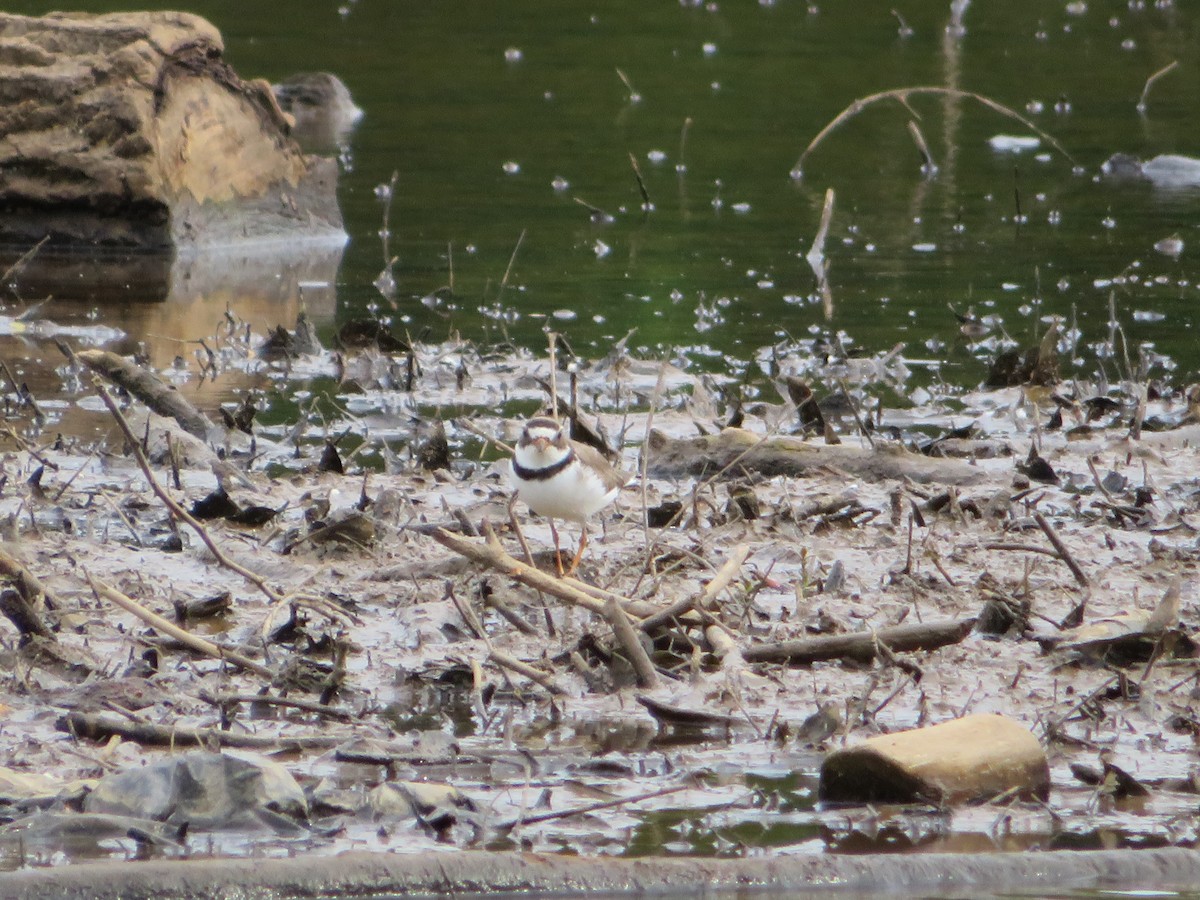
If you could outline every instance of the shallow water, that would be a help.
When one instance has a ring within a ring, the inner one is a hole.
[[[1047,312],[1078,322],[1083,337],[1074,348],[1081,372],[1095,369],[1093,343],[1106,340],[1110,291],[1130,346],[1145,342],[1188,372],[1198,367],[1193,313],[1200,290],[1193,264],[1197,191],[1098,181],[1098,167],[1111,153],[1196,153],[1188,126],[1197,116],[1197,12],[1171,2],[968,4],[958,28],[946,3],[898,10],[911,34],[884,3],[618,4],[477,3],[351,2],[307,7],[301,16],[282,3],[234,4],[198,0],[187,6],[222,28],[231,63],[245,76],[279,79],[297,71],[326,69],[341,74],[367,115],[347,143],[341,197],[351,239],[329,300],[315,305],[324,326],[377,309],[410,333],[511,339],[541,348],[547,326],[561,331],[582,354],[595,355],[636,326],[635,346],[670,348],[712,368],[786,338],[830,332],[873,353],[903,341],[909,356],[943,359],[946,379],[971,386],[983,378],[986,347],[970,352],[948,307],[998,316],[1011,339],[1028,346]],[[975,91],[1019,113],[1059,140],[1070,159],[1042,140],[1038,149],[1000,153],[988,143],[996,135],[1030,136],[1030,128],[970,98],[914,97],[910,104],[940,172],[925,179],[907,124],[911,113],[892,100],[871,106],[825,138],[806,160],[800,181],[790,176],[804,147],[856,97],[919,84]],[[153,302],[116,312],[110,297],[71,303],[61,284],[45,314],[56,320],[114,320],[137,338],[177,342],[153,355],[170,360],[184,340],[201,338],[218,327],[224,302],[166,334]],[[256,298],[273,276],[266,271],[224,299],[262,329],[294,316],[297,296]],[[830,314],[806,262],[827,187],[837,194],[828,242]],[[373,284],[384,268],[383,207],[375,191],[398,172],[389,225],[395,296],[385,298]],[[1147,76],[1174,61],[1180,65],[1154,84],[1145,116],[1134,108]],[[1154,244],[1177,233],[1184,246],[1178,259],[1154,251]],[[628,155],[635,156],[653,209],[645,210]],[[15,3],[12,11],[42,13],[52,4]],[[120,3],[89,3],[89,10],[124,8]],[[612,217],[597,224],[586,203]]]

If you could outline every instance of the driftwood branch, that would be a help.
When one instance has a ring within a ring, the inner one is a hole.
[[[876,630],[849,634],[824,636],[751,646],[743,649],[743,658],[748,662],[781,662],[797,665],[837,658],[853,658],[864,662],[874,659],[880,652],[881,644],[893,653],[920,650],[930,650],[959,642],[968,635],[976,623],[974,617],[963,620],[893,626]]]
[[[27,568],[22,562],[2,548],[0,548],[0,576],[12,579],[16,588],[22,596],[34,609],[39,610],[45,606],[52,608],[58,607],[52,595],[38,577]]]
[[[463,538],[442,528],[436,529],[431,533],[432,537],[445,547],[469,559],[483,564],[512,577],[534,589],[549,594],[600,616],[605,616],[605,606],[606,602],[575,586],[567,579],[561,579],[519,561],[507,553],[490,527],[485,527],[486,537],[483,542]],[[626,600],[622,605],[636,616],[636,607],[630,608],[630,601]]]
[[[0,589],[0,613],[7,617],[22,636],[36,635],[48,641],[57,641],[56,636],[33,605],[25,598],[19,590],[11,588]]]

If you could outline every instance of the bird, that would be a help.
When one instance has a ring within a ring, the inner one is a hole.
[[[572,574],[578,567],[587,541],[586,523],[589,518],[613,502],[630,478],[615,467],[596,448],[568,438],[564,424],[552,418],[540,416],[528,420],[513,453],[511,464],[511,481],[515,491],[514,499],[519,499],[533,511],[548,518],[555,547],[555,557],[560,576]],[[571,566],[564,572],[560,555],[558,534],[554,524],[556,518],[577,522],[583,527],[578,548]]]

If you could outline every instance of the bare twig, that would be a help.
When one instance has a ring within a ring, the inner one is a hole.
[[[493,647],[488,651],[488,659],[497,665],[516,673],[534,682],[552,694],[562,696],[567,694],[566,690],[553,682],[549,675]]]
[[[432,537],[444,546],[470,559],[484,564],[516,579],[536,590],[547,593],[599,615],[605,615],[605,603],[577,588],[568,582],[519,561],[505,551],[490,526],[485,524],[485,542],[480,542],[466,539],[440,528],[432,531]]]
[[[641,95],[632,84],[625,72],[619,68],[615,68],[616,73],[629,92],[627,97],[631,103],[638,103],[641,99]]]
[[[662,626],[694,609],[703,610],[707,604],[729,585],[737,575],[750,553],[749,545],[736,546],[730,556],[699,594],[684,598],[643,620],[640,627],[647,633],[652,633]]]
[[[509,280],[514,263],[518,253],[526,234],[526,229],[522,229],[514,247],[505,271],[500,283],[497,297],[497,301],[502,296]]]
[[[0,358],[0,367],[11,384],[18,401],[30,408],[36,421],[40,424],[45,422],[46,418],[31,393],[20,384],[16,380],[6,361]]]
[[[984,543],[983,548],[988,550],[1009,551],[1032,553],[1050,556],[1056,558],[1060,558],[1059,553],[1055,550],[1029,544],[1002,542]]]
[[[495,826],[498,830],[505,831],[521,825],[535,824],[576,815],[594,812],[599,810],[612,808],[656,798],[689,789],[689,785],[680,785],[634,796],[604,801],[570,809],[525,816],[503,822]]]
[[[23,254],[2,273],[0,273],[0,283],[6,283],[12,278],[18,275],[33,258],[37,253],[50,239],[50,235],[48,234]]]
[[[535,637],[540,634],[537,628],[530,623],[492,593],[486,593],[484,603],[491,608],[523,634]]]
[[[1057,552],[1061,560],[1067,565],[1078,584],[1085,588],[1089,586],[1089,580],[1075,560],[1052,526],[1043,514],[1035,512],[1033,517]]]
[[[509,444],[479,429],[471,420],[464,418],[460,418],[454,421],[456,426],[470,432],[485,441],[492,444],[504,452],[511,455],[515,449]]]
[[[315,701],[299,698],[281,697],[265,694],[212,694],[206,691],[201,691],[198,696],[204,702],[217,707],[239,703],[260,704],[290,708],[344,721],[352,721],[357,717],[352,712]]]
[[[57,720],[56,728],[80,738],[104,740],[115,735],[141,744],[172,747],[181,746],[216,746],[268,750],[330,749],[346,742],[350,736],[324,734],[293,737],[244,734],[212,728],[195,728],[173,725],[156,725],[144,722],[136,722],[110,715],[72,711]]]
[[[923,160],[922,173],[928,178],[933,178],[938,172],[939,168],[935,162],[931,151],[921,129],[914,119],[909,119],[908,124],[908,130]]]
[[[44,606],[53,609],[58,609],[58,603],[37,576],[32,572],[19,560],[0,547],[0,575],[12,579],[17,589],[28,602],[38,610]]]
[[[686,141],[690,128],[693,123],[693,119],[690,116],[685,118],[684,122],[681,129],[679,147],[678,160],[676,166],[676,171],[681,174],[686,171],[685,154]]]
[[[647,213],[653,209],[653,204],[648,193],[637,159],[633,153],[629,152],[628,154],[632,169],[635,176],[640,193],[642,197],[642,210]]]

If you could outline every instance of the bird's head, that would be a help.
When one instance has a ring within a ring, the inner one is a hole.
[[[540,456],[556,456],[568,450],[568,440],[561,424],[549,418],[539,417],[527,421],[518,444],[518,450],[529,450]]]

